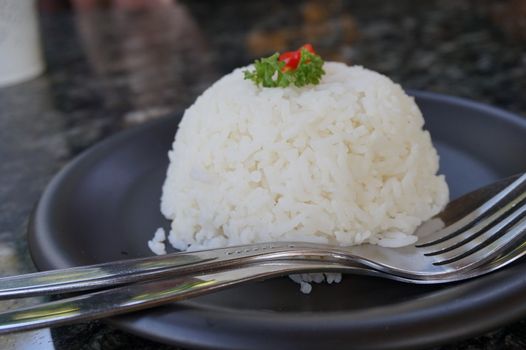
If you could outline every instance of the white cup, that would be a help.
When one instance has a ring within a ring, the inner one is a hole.
[[[31,79],[39,75],[43,72],[44,68],[41,52],[40,39],[38,29],[38,21],[35,0],[0,0],[0,87],[14,84]]]

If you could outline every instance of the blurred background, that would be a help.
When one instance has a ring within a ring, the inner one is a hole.
[[[526,101],[520,96],[526,87],[526,2],[522,0],[492,1],[388,1],[382,0],[352,1],[330,0],[288,1],[187,1],[165,0],[42,0],[37,2],[40,13],[40,29],[46,73],[41,79],[48,83],[53,107],[67,115],[64,121],[68,130],[68,144],[75,152],[93,143],[96,139],[120,126],[138,123],[186,108],[198,94],[219,77],[237,67],[250,63],[254,58],[297,47],[309,41],[325,59],[362,65],[387,75],[407,88],[424,89],[468,97],[504,106],[520,112],[526,109]]]
[[[361,65],[387,75],[405,88],[426,90],[466,97],[526,115],[526,0],[455,0],[427,1],[405,0],[307,0],[301,1],[255,0],[251,1],[108,0],[0,0],[0,82],[8,60],[28,72],[24,78],[2,84],[0,96],[0,275],[33,271],[25,241],[25,230],[29,213],[52,176],[71,158],[100,140],[122,129],[182,111],[189,106],[200,93],[221,76],[262,56],[312,43],[319,54],[326,59]],[[173,349],[122,332],[99,322],[93,322],[31,335],[26,338],[0,337],[0,349]],[[482,344],[504,344],[505,348],[526,349],[525,322],[520,322],[487,335],[440,349],[483,349]],[[24,49],[28,54],[13,54]]]

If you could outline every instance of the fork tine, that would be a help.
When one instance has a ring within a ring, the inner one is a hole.
[[[420,248],[427,247],[444,242],[456,236],[464,231],[469,229],[474,226],[501,205],[509,200],[510,195],[515,194],[517,189],[519,189],[526,184],[526,172],[516,180],[479,207],[468,214],[459,220],[444,228],[441,231],[431,235],[427,238],[421,238],[420,242],[415,246]],[[520,196],[524,194],[523,192]]]
[[[464,252],[465,247],[468,242],[473,241],[499,224],[506,216],[519,215],[521,210],[525,210],[526,202],[526,191],[518,197],[499,209],[494,213],[480,221],[474,226],[445,241],[424,247],[424,249],[429,250],[423,255],[430,256],[447,253],[461,247]]]
[[[432,264],[441,265],[454,264],[454,269],[463,269],[470,267],[478,266],[494,258],[512,245],[516,244],[518,240],[521,240],[526,233],[526,209],[520,214],[513,218],[508,218],[490,231],[496,231],[484,240],[477,240],[469,243],[456,253],[452,252],[437,256],[440,260]]]

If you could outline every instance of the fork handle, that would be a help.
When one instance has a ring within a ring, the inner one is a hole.
[[[188,276],[175,279],[164,279],[128,285],[36,305],[6,312],[0,313],[0,335],[13,332],[30,330],[112,316],[128,312],[152,307],[197,296],[252,280],[258,280],[297,272],[310,271],[339,271],[345,268],[345,271],[377,276],[378,272],[357,267],[343,266],[325,262],[299,261],[261,263],[239,267],[223,271],[193,276]]]
[[[20,331],[25,331],[112,316],[153,307],[172,302],[179,301],[234,286],[248,281],[264,279],[293,273],[308,272],[342,272],[381,277],[409,283],[437,283],[458,281],[471,278],[485,274],[507,265],[526,254],[526,250],[521,246],[517,246],[504,255],[478,269],[462,273],[450,280],[414,280],[355,265],[334,263],[326,261],[288,260],[269,262],[262,262],[250,265],[233,267],[220,271],[205,273],[195,276],[191,275],[173,279],[162,279],[123,286],[23,308],[0,313],[0,335]]]
[[[212,269],[216,270],[233,264],[287,257],[299,256],[304,249],[323,246],[309,243],[280,242],[276,243],[263,243],[191,252],[176,253],[160,256],[126,260],[101,264],[40,272],[0,278],[0,299],[4,299],[51,294],[58,294],[113,286],[148,280],[170,275],[179,276],[194,274]]]

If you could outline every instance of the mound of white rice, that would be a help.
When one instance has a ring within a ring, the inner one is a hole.
[[[300,88],[262,88],[243,78],[242,69],[238,69],[222,78],[202,94],[185,113],[169,155],[170,163],[161,200],[162,213],[173,221],[168,238],[176,249],[193,250],[266,241],[302,241],[349,245],[369,243],[390,247],[397,247],[414,243],[417,238],[411,234],[419,224],[440,211],[448,201],[448,188],[443,176],[437,176],[438,158],[428,132],[423,130],[424,120],[414,100],[387,77],[361,67],[328,62],[324,66],[326,73],[319,85]]]

